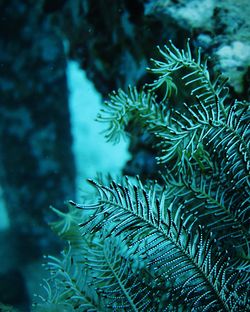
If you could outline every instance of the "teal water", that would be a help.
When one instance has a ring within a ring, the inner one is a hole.
[[[87,79],[86,75],[75,62],[70,61],[67,68],[69,95],[69,101],[71,120],[71,130],[73,137],[73,149],[76,165],[76,182],[77,190],[76,199],[81,202],[81,196],[93,189],[86,183],[86,179],[95,177],[97,173],[102,173],[104,176],[108,174],[115,176],[120,175],[122,168],[130,157],[128,151],[128,142],[122,141],[117,145],[112,145],[112,143],[107,143],[104,136],[101,132],[105,129],[106,125],[99,122],[95,121],[96,116],[101,108],[102,100],[101,96],[95,89],[92,82]]]

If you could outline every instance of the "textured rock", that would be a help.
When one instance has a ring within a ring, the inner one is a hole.
[[[162,44],[171,38],[176,40],[177,36],[180,43],[184,42],[188,34],[181,27],[177,27],[172,19],[166,20],[164,24],[159,18],[145,15],[144,1],[132,0],[113,1],[111,0],[103,1],[99,0],[95,1],[71,1],[66,2],[63,6],[52,12],[48,12],[51,18],[51,23],[63,33],[68,40],[69,56],[78,61],[82,68],[86,70],[88,76],[94,83],[97,89],[102,95],[106,96],[108,92],[119,87],[125,88],[129,84],[142,83],[146,74],[145,67],[156,50],[151,50],[158,44]]]
[[[249,18],[250,10],[248,1],[244,0],[239,1],[225,0],[221,1],[207,0],[174,1],[168,0],[151,0],[145,5],[145,9],[146,14],[155,16],[162,20],[172,18],[175,22],[177,26],[190,31],[191,38],[195,42],[197,46],[201,46],[206,54],[211,56],[215,69],[230,78],[229,83],[238,94],[244,93],[244,81],[246,81],[247,68],[250,66],[249,44],[250,38],[250,25]]]
[[[211,56],[212,62],[217,65],[217,70],[231,77],[230,83],[237,93],[247,92],[243,88],[249,62],[249,56],[240,62],[239,66],[233,70],[228,68],[223,61],[224,57],[218,52],[225,46],[233,46],[237,41],[248,48],[250,34],[249,9],[248,0],[242,0],[237,2],[230,0],[217,1],[211,0],[192,0],[188,1],[160,0],[123,0],[116,2],[109,0],[105,1],[101,0],[91,1],[70,0],[65,2],[59,0],[60,6],[49,11],[49,1],[45,1],[44,8],[51,17],[52,22],[68,40],[69,53],[70,57],[76,59],[87,72],[88,77],[93,80],[98,90],[105,96],[110,91],[119,87],[125,87],[136,82],[140,85],[147,75],[144,69],[155,52],[152,47],[165,44],[171,38],[180,49],[184,46],[187,36],[195,46],[201,46],[204,54]],[[240,54],[242,50],[236,50],[235,53]],[[229,57],[234,58],[234,54]]]

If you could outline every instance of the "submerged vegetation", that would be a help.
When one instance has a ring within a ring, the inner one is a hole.
[[[193,56],[188,42],[185,50],[180,50],[171,42],[162,49],[159,48],[160,60],[152,60],[153,67],[149,69],[157,78],[140,90],[130,86],[127,92],[120,90],[112,93],[98,116],[99,121],[107,123],[106,139],[117,144],[122,136],[147,134],[151,138],[158,153],[157,160],[161,168],[161,181],[149,180],[141,181],[139,177],[133,178],[124,177],[117,181],[110,179],[89,180],[96,190],[96,196],[91,203],[78,204],[70,201],[68,214],[53,210],[60,216],[60,220],[52,224],[53,228],[68,244],[60,259],[48,256],[48,266],[52,277],[43,284],[46,293],[34,307],[36,311],[226,311],[250,311],[249,294],[250,253],[249,238],[250,217],[249,202],[250,177],[249,124],[249,103],[236,100],[232,102],[229,97],[225,79],[219,76],[213,81],[210,77],[206,60],[202,60],[200,50]]]

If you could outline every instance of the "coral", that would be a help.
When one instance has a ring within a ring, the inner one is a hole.
[[[243,92],[243,86],[242,81],[244,76],[247,72],[247,68],[250,67],[250,46],[248,42],[235,41],[230,45],[225,45],[217,50],[215,54],[219,61],[217,67],[224,69],[224,73],[230,78],[232,83],[234,84],[234,88],[236,92],[241,93]]]
[[[185,1],[180,1],[179,0],[177,4],[176,1],[162,0],[156,1],[148,1],[146,8],[146,14],[152,14],[150,13],[160,12],[161,14],[165,14],[178,21],[183,28],[196,28],[211,29],[211,22],[215,5],[215,0],[209,0],[201,1],[197,0]]]
[[[206,60],[202,59],[200,49],[195,58],[188,42],[185,50],[180,50],[171,42],[159,51],[162,59],[153,61],[153,66],[150,70],[157,78],[140,90],[130,87],[127,92],[120,90],[113,92],[105,103],[97,119],[108,124],[106,135],[108,141],[118,142],[121,135],[143,133],[150,137],[158,152],[157,160],[162,166],[161,181],[149,180],[143,182],[138,178],[122,178],[116,182],[111,179],[89,180],[98,193],[90,203],[79,204],[69,201],[69,216],[53,210],[64,218],[51,226],[69,243],[60,259],[48,257],[48,266],[51,271],[51,278],[43,285],[47,293],[34,309],[41,309],[45,305],[50,312],[58,305],[67,311],[164,311],[250,311],[249,296],[249,219],[250,168],[249,133],[249,103],[236,100],[232,103],[228,99],[226,80],[219,76],[214,82],[210,77]]]

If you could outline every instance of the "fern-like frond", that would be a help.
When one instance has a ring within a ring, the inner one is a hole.
[[[118,143],[120,139],[124,134],[127,129],[129,123],[137,124],[138,129],[142,127],[146,128],[146,123],[150,124],[150,121],[158,120],[158,122],[163,122],[165,117],[165,110],[162,105],[157,103],[154,94],[150,93],[147,93],[143,90],[139,91],[135,88],[129,87],[127,93],[120,89],[116,92],[115,91],[110,94],[108,100],[104,102],[104,107],[97,116],[97,120],[108,124],[108,127],[105,131],[105,136],[107,140],[114,143]]]
[[[135,312],[142,311],[156,311],[159,304],[159,300],[157,295],[158,290],[154,291],[145,284],[142,276],[138,276],[137,267],[142,267],[142,263],[136,263],[135,256],[132,263],[130,256],[131,252],[127,251],[127,246],[119,238],[109,237],[104,240],[98,235],[87,238],[88,244],[82,245],[81,252],[75,253],[69,248],[68,252],[63,254],[63,260],[49,256],[47,266],[52,275],[51,283],[45,282],[44,287],[47,293],[46,300],[42,302],[42,306],[57,304],[71,307],[76,311],[131,311]],[[86,241],[86,237],[81,239]]]
[[[230,108],[227,114],[227,118],[225,122],[220,121],[216,123],[211,122],[211,126],[205,136],[205,142],[211,152],[211,157],[215,156],[217,163],[219,163],[222,172],[230,182],[232,190],[237,189],[245,189],[249,196],[250,186],[250,107],[248,103],[244,104],[243,109],[241,106],[242,103],[236,101]]]
[[[159,77],[151,85],[150,83],[151,90],[158,89],[161,85],[165,84],[165,91],[164,100],[170,96],[173,90],[177,90],[176,84],[173,80],[173,77],[176,72],[181,70],[183,71],[181,78],[186,88],[190,89],[190,94],[198,97],[207,106],[213,106],[218,98],[219,100],[221,108],[224,113],[224,101],[227,95],[227,89],[225,85],[226,80],[218,77],[215,82],[211,82],[206,60],[202,63],[201,56],[201,49],[198,49],[196,58],[192,55],[188,39],[187,43],[186,50],[179,50],[170,40],[169,45],[165,45],[163,49],[158,47],[159,52],[163,58],[162,61],[151,59],[155,67],[148,69]]]
[[[82,311],[104,311],[104,306],[97,293],[95,288],[91,285],[92,277],[90,272],[84,264],[80,263],[81,259],[87,254],[86,248],[82,250],[82,254],[72,255],[70,247],[68,250],[62,253],[62,260],[52,256],[49,256],[47,260],[47,267],[51,274],[51,278],[49,280],[44,282],[43,286],[47,294],[44,299],[41,295],[42,301],[36,305],[42,307],[47,306],[47,311],[53,311],[53,305],[67,309],[81,312]]]
[[[67,235],[70,231],[70,230],[78,225],[79,218],[81,218],[81,214],[80,210],[72,209],[72,205],[69,204],[67,205],[68,211],[64,212],[55,208],[56,207],[50,207],[55,214],[61,218],[57,221],[53,222],[50,223],[51,228],[60,236],[66,236],[65,239],[68,239]]]
[[[143,276],[138,275],[137,268],[142,267],[144,264],[133,257],[133,263],[131,260],[131,251],[129,252],[127,247],[123,241],[119,238],[109,237],[102,240],[93,248],[89,250],[86,260],[89,264],[91,269],[94,273],[94,277],[92,284],[101,298],[103,298],[106,309],[112,311],[156,311],[157,307],[159,304],[158,291],[153,291],[152,289],[145,285]]]
[[[229,176],[234,188],[247,188],[249,191],[250,181],[250,155],[249,146],[250,142],[249,121],[249,106],[246,105],[243,110],[237,111],[238,103],[236,102],[227,113],[226,120],[221,118],[222,114],[218,101],[216,108],[207,107],[200,101],[196,106],[190,107],[184,104],[191,117],[187,117],[183,114],[176,112],[171,121],[170,125],[156,127],[157,135],[160,139],[162,150],[162,156],[157,159],[161,162],[167,162],[174,158],[177,158],[177,162],[180,167],[188,166],[192,159],[196,160],[197,164],[201,153],[204,159],[208,164],[212,160],[220,163],[221,174]]]
[[[250,224],[249,220],[250,216],[249,202],[249,198],[242,200],[242,194],[235,192],[233,195],[230,188],[225,188],[221,182],[217,179],[192,172],[191,178],[181,174],[178,182],[172,177],[165,177],[165,180],[171,189],[172,186],[172,194],[175,194],[183,204],[183,213],[186,213],[190,223],[198,225],[202,224],[207,233],[209,231],[219,244],[230,251],[231,256],[236,253],[237,257],[241,258],[242,248],[245,250],[245,253],[250,255]],[[250,267],[250,262],[248,264]],[[247,262],[242,259],[246,263]]]
[[[98,206],[91,219],[80,225],[83,233],[96,233],[101,227],[110,235],[118,236],[122,235],[124,241],[131,247],[137,245],[137,253],[145,262],[149,271],[154,275],[159,287],[164,287],[169,283],[173,285],[172,290],[175,294],[175,300],[183,299],[190,309],[201,311],[234,311],[242,299],[232,290],[235,296],[231,296],[228,287],[236,277],[234,273],[227,277],[226,271],[228,263],[224,255],[215,252],[213,241],[209,237],[205,237],[200,229],[194,233],[190,227],[186,224],[181,215],[182,205],[176,206],[179,202],[174,199],[166,207],[166,191],[162,189],[161,196],[156,196],[158,189],[153,185],[147,189],[143,188],[140,182],[139,187],[127,181],[123,186],[112,182],[110,186],[103,186],[92,181],[100,194]]]
[[[86,210],[84,216],[82,210],[76,208],[69,203],[67,205],[67,211],[62,211],[57,209],[53,207],[50,207],[55,214],[60,218],[55,221],[50,223],[51,229],[61,238],[65,241],[70,242],[71,249],[71,253],[76,253],[83,249],[86,249],[86,243],[87,243],[85,239],[83,240],[79,231],[79,220],[86,219],[87,215]]]

